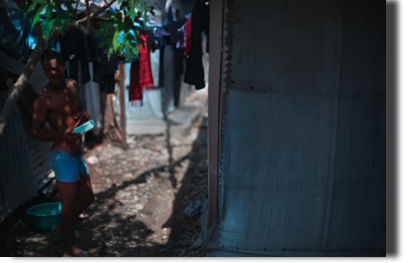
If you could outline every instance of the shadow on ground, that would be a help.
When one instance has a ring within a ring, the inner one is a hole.
[[[169,164],[148,170],[132,180],[123,182],[120,186],[114,185],[109,189],[96,195],[96,200],[90,210],[95,215],[91,219],[84,221],[79,221],[77,229],[80,229],[81,236],[80,245],[83,249],[98,253],[102,256],[145,257],[158,257],[185,256],[184,250],[189,250],[195,236],[200,229],[198,218],[189,219],[184,216],[184,209],[195,199],[200,197],[195,192],[195,181],[200,179],[197,175],[201,173],[200,166],[201,160],[207,160],[207,132],[204,120],[197,137],[192,146],[191,152],[178,160],[173,160],[172,147],[170,143],[170,136],[168,132],[166,145],[169,155]],[[115,198],[116,194],[132,185],[138,185],[146,183],[148,178],[153,174],[155,178],[159,178],[161,173],[165,173],[167,170],[170,174],[169,179],[172,188],[176,189],[172,212],[169,218],[160,228],[171,228],[170,234],[165,242],[158,242],[150,238],[155,233],[139,217],[137,213],[126,211],[126,206]],[[49,234],[37,234],[27,227],[28,220],[24,213],[28,207],[41,203],[57,201],[54,197],[46,201],[41,198],[23,206],[7,220],[8,225],[2,224],[1,233],[2,238],[7,237],[1,252],[1,256],[56,256],[61,253],[57,244],[62,245],[62,239],[54,237]],[[179,181],[175,169],[182,167],[184,160],[189,163],[188,169]],[[16,224],[18,217],[23,224]],[[14,227],[14,233],[7,233]],[[192,223],[193,229],[186,225]],[[118,241],[114,243],[115,236]],[[108,253],[109,249],[113,252]]]

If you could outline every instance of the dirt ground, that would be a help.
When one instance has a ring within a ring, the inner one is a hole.
[[[200,214],[190,218],[184,214],[185,208],[193,202],[206,198],[208,193],[207,178],[208,174],[207,151],[207,118],[202,118],[193,128],[189,136],[180,140],[173,139],[168,135],[153,135],[129,137],[129,150],[124,150],[109,144],[96,147],[85,154],[91,176],[96,201],[86,211],[90,217],[79,221],[76,226],[78,230],[86,232],[99,233],[105,245],[99,252],[99,256],[135,257],[139,256],[150,257],[159,256],[163,257],[176,256],[202,256],[198,238],[201,230],[200,221]],[[14,224],[8,227],[9,233],[5,241],[1,256],[26,256],[22,245],[26,239],[36,234],[28,225],[24,215],[20,218],[23,223]],[[57,197],[53,195],[45,201],[50,202],[55,201]],[[42,200],[36,202],[45,202],[44,197],[37,197]]]

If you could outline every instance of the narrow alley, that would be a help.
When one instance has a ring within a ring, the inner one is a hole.
[[[399,255],[399,182],[403,176],[398,172],[399,112],[413,113],[399,102],[398,66],[399,24],[401,10],[408,9],[401,4],[376,1],[332,0],[267,1],[231,0],[114,0],[44,1],[0,0],[0,209],[0,257],[141,257],[220,257],[382,257]],[[408,145],[414,137],[410,129],[404,129],[410,135],[403,141]]]
[[[78,221],[77,228],[82,238],[96,235],[95,252],[100,256],[201,256],[199,240],[201,227],[198,215],[185,216],[184,209],[194,202],[205,199],[207,195],[207,118],[203,117],[192,128],[190,135],[180,140],[173,139],[167,140],[168,136],[162,135],[139,135],[129,138],[129,150],[124,150],[108,144],[90,150],[85,155],[90,171],[95,197],[95,201],[87,211],[89,218]],[[9,234],[3,252],[4,256],[61,256],[60,246],[55,250],[50,249],[51,242],[46,241],[43,245],[38,239],[52,234],[39,234],[26,227],[27,223],[24,214],[20,218],[23,223],[17,224],[13,232]],[[55,191],[49,200],[58,198]]]

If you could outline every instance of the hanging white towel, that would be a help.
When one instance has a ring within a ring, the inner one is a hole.
[[[151,63],[151,67],[154,84],[155,88],[159,86],[159,76],[160,58],[160,49],[158,49],[153,52],[150,52]]]
[[[100,97],[100,85],[92,81],[92,80],[85,84],[81,84],[80,87],[83,90],[80,92],[85,94],[84,99],[85,97],[85,106],[96,125],[92,130],[93,134],[96,136],[98,136],[103,126],[102,123],[103,117],[101,112]],[[90,75],[93,76],[93,63],[90,62],[89,65]],[[78,83],[82,83],[79,80]],[[80,78],[80,71],[79,76]],[[81,69],[81,67],[78,68]]]

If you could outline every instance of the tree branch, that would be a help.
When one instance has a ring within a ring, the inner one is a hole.
[[[8,79],[7,84],[9,86],[10,92],[9,96],[0,114],[0,148],[1,146],[1,142],[6,126],[12,115],[14,109],[18,101],[19,97],[26,86],[34,70],[44,51],[46,46],[46,42],[42,35],[42,29],[40,23],[38,23],[34,26],[38,36],[38,40],[36,46],[29,59],[25,65],[23,73],[19,77],[17,81],[13,85]],[[112,0],[100,8],[94,13],[90,14],[89,10],[89,6],[87,2],[87,17],[83,18],[76,22],[77,25],[84,22],[88,20],[89,22],[87,26],[90,31],[91,24],[90,19],[95,17],[104,11],[113,4],[117,0]],[[55,28],[50,34],[49,41],[51,40],[60,34],[59,28]],[[20,0],[16,0],[18,4],[22,4]]]
[[[91,30],[91,19],[90,13],[89,0],[86,0],[86,8],[87,14],[86,19],[87,17],[87,29],[84,28],[82,24],[83,23],[76,22],[80,29],[84,34],[89,35]]]
[[[107,4],[100,8],[95,12],[89,15],[90,18],[93,18],[97,16],[101,13],[105,11],[108,8],[115,2],[118,0],[112,0],[107,3]],[[87,21],[88,17],[89,16],[85,17],[81,19],[76,22],[78,25],[78,23],[82,23],[86,21]]]

